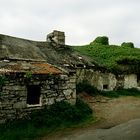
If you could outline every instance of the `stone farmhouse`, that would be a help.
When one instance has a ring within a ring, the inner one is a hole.
[[[140,86],[140,76],[132,73],[127,75],[124,74],[120,75],[116,75],[112,73],[106,72],[102,72],[101,70],[97,69],[95,64],[91,63],[90,58],[83,56],[77,52],[75,52],[71,46],[65,45],[65,36],[64,32],[56,31],[56,30],[51,33],[47,35],[46,41],[42,42],[38,41],[34,41],[13,37],[5,35],[0,35],[0,124],[8,120],[21,118],[25,116],[33,110],[40,109],[47,105],[50,105],[56,102],[64,100],[74,105],[76,101],[76,84],[85,80],[89,81],[91,85],[93,85],[100,90],[114,90],[120,88],[136,88]]]

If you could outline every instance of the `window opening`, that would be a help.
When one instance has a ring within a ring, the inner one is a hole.
[[[103,89],[108,89],[108,85],[103,85]]]
[[[32,105],[40,104],[40,93],[41,89],[39,85],[28,85],[27,88],[27,104]]]

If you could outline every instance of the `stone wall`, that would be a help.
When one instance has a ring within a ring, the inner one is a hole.
[[[137,81],[138,83],[137,84],[139,85],[137,85],[140,89],[140,74],[138,74],[137,77]]]
[[[128,74],[130,75],[125,75],[124,80],[124,88],[127,88],[125,89],[130,88],[136,88],[137,86],[137,75],[133,74]]]
[[[64,100],[72,104],[75,104],[76,100],[76,82],[75,75],[69,75],[71,76],[65,75],[33,75],[33,78],[29,79],[25,79],[23,75],[10,75],[9,77],[8,75],[8,80],[6,81],[4,86],[2,86],[0,93],[0,123],[2,123],[8,120],[12,120],[24,117],[33,110],[40,109],[47,105],[50,105],[56,102],[58,102]],[[27,86],[31,86],[30,85],[40,86],[40,100],[39,104],[35,105],[31,105],[27,104]]]
[[[99,71],[92,69],[82,69],[78,68],[76,73],[77,77],[77,83],[82,82],[84,80],[88,81],[91,85],[95,86],[98,90],[110,90],[108,91],[114,90],[120,88],[133,88],[137,87],[137,75],[133,74],[125,75],[124,74],[120,75],[115,75],[111,73],[106,73],[108,72],[103,73]]]
[[[91,85],[95,86],[97,89],[102,90],[114,90],[116,85],[116,81],[117,82],[114,74],[108,73],[102,73],[99,71],[95,71],[92,69],[78,69],[76,74],[77,76],[77,83],[82,82],[84,80],[88,81]]]

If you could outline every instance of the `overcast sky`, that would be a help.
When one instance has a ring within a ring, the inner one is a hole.
[[[98,36],[108,36],[111,44],[120,44],[123,42],[134,42],[136,47],[140,47],[140,0],[0,0],[0,34],[5,34],[18,37],[35,40],[40,40],[42,41],[46,39],[46,35],[54,30],[64,31],[66,36],[66,43],[71,44],[78,45],[87,44],[93,40]]]

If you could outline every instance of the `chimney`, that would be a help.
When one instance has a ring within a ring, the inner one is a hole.
[[[47,42],[49,42],[55,47],[61,47],[65,46],[65,33],[60,31],[54,30],[53,32],[47,35]]]

